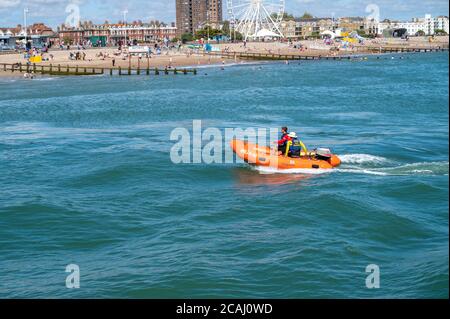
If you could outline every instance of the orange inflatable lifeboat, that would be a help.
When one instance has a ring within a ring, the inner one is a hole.
[[[313,151],[302,152],[299,157],[290,157],[283,155],[278,155],[271,150],[270,147],[264,146],[260,146],[241,140],[233,139],[230,144],[231,147],[236,154],[246,162],[253,165],[273,167],[279,169],[331,169],[340,165],[341,163],[340,159],[335,155],[331,153],[328,149],[317,149]]]

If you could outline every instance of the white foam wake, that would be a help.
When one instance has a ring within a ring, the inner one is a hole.
[[[253,169],[257,170],[260,174],[296,174],[315,175],[331,173],[340,173],[363,174],[381,176],[395,176],[418,175],[448,175],[449,171],[449,162],[426,162],[410,163],[401,165],[387,166],[382,167],[378,166],[372,167],[367,167],[367,164],[377,164],[391,162],[389,159],[377,156],[365,154],[349,154],[340,156],[343,165],[337,168],[331,169],[304,169],[300,168],[292,169],[278,169],[271,167],[265,167],[261,166],[257,167],[253,166]],[[345,163],[350,163],[353,165],[345,165]],[[359,165],[366,164],[365,166],[357,166]]]
[[[265,166],[251,166],[261,174],[299,174],[316,175],[330,173],[334,170],[331,169],[308,169],[304,168],[286,169],[279,169],[271,167]]]
[[[384,163],[389,161],[389,160],[383,157],[367,154],[347,154],[343,155],[338,155],[338,156],[343,164],[379,164]]]

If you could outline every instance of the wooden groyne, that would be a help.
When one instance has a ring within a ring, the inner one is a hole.
[[[309,56],[305,55],[285,54],[278,54],[262,53],[240,52],[221,51],[219,52],[213,52],[205,53],[205,55],[220,56],[226,58],[236,59],[251,60],[309,60],[316,60],[321,58],[321,56]]]
[[[48,65],[26,64],[16,63],[14,64],[0,63],[0,70],[6,72],[30,73],[48,75],[71,76],[105,75],[111,75],[109,76],[117,75],[122,76],[141,75],[184,74],[197,74],[197,70],[184,68],[179,69],[175,68],[143,68],[130,68],[132,67],[124,68],[121,67],[111,68],[89,67],[85,66],[54,65],[50,64]]]
[[[219,56],[226,58],[248,60],[263,60],[267,61],[274,60],[344,60],[351,59],[351,54],[343,55],[311,55],[289,54],[276,54],[268,53],[246,52],[241,52],[221,51],[219,52],[213,52],[205,53],[205,55]],[[357,53],[359,54],[390,53],[424,52],[440,52],[449,50],[448,46],[439,46],[437,47],[360,47],[361,50],[357,49]]]
[[[371,53],[409,53],[418,52],[416,53],[423,52],[441,52],[448,51],[449,49],[448,45],[441,46],[419,47],[404,47],[384,46],[386,47],[374,46],[364,47],[364,51],[367,51]]]

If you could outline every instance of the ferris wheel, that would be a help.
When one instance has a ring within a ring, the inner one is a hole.
[[[263,36],[264,34],[269,35],[283,36],[279,27],[284,15],[285,5],[285,0],[227,0],[228,14],[231,24],[234,28],[234,30],[242,34],[245,40],[257,38]]]

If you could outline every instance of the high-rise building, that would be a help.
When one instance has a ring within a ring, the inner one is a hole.
[[[176,0],[176,20],[178,36],[187,33],[194,34],[196,30],[203,28],[208,24],[213,25],[218,25],[222,20],[222,0]]]
[[[216,26],[222,22],[222,0],[210,0],[208,1],[209,11],[209,21],[211,24]]]

